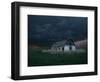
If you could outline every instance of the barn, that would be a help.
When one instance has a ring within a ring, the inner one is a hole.
[[[68,39],[70,40],[65,40],[57,42],[56,42],[51,46],[51,50],[56,51],[75,51],[76,49],[74,42],[72,39]]]

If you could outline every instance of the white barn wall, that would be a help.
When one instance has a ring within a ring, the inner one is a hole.
[[[65,51],[70,51],[70,46],[69,45],[65,45],[64,50]],[[75,51],[76,49],[74,45],[71,45],[72,48],[71,51]]]
[[[69,45],[65,45],[64,47],[64,51],[69,51],[70,49],[69,50]]]
[[[72,50],[75,51],[76,49],[76,47],[74,46],[72,46]]]

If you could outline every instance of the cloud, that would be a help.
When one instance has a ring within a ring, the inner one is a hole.
[[[47,31],[51,29],[49,28],[53,25],[49,24],[45,24],[41,25],[35,25],[35,31],[38,33],[46,32]]]
[[[37,41],[46,40],[44,41],[52,39],[50,40],[61,40],[69,38],[79,39],[81,36],[82,38],[86,37],[86,29],[87,31],[86,27],[87,28],[86,24],[87,26],[87,21],[86,21],[87,19],[86,18],[78,17],[59,17],[53,16],[55,17],[49,16],[41,16],[39,17],[39,16],[34,17],[36,16],[32,17],[34,18],[29,17],[33,20],[29,23],[29,38],[32,39],[36,40]],[[42,19],[44,18],[45,20]],[[41,21],[40,18],[41,17]],[[36,18],[36,22],[35,20]]]
[[[63,19],[64,20],[62,20],[56,24],[59,26],[60,25],[61,26],[65,25],[67,22],[67,21]]]

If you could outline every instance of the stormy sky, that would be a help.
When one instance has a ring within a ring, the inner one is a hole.
[[[67,17],[61,16],[50,16],[34,15],[28,15],[28,43],[31,44],[47,44],[52,43],[58,41],[70,39],[73,39],[74,41],[87,39],[87,17],[69,17],[65,16]]]

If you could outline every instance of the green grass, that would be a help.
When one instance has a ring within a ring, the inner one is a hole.
[[[28,66],[40,66],[55,65],[67,65],[82,64],[87,64],[87,52],[85,52],[87,51],[78,53],[76,52],[66,53],[60,54],[56,54],[44,53],[40,50],[42,49],[33,49],[29,48],[28,51]]]

